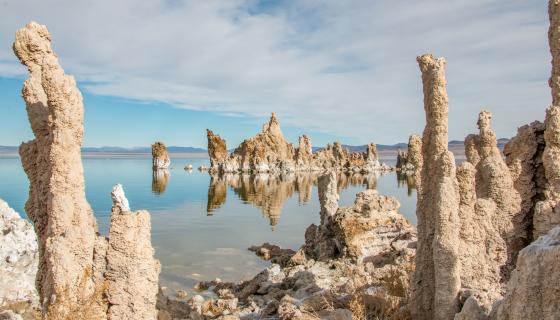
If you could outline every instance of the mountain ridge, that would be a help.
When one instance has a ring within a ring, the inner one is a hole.
[[[99,153],[118,154],[151,154],[151,147],[133,147],[103,146],[101,147],[83,147],[81,152],[91,154]],[[167,147],[169,153],[173,154],[174,153],[207,153],[207,149],[194,147],[174,146]],[[377,144],[377,148],[378,152],[388,151],[407,150],[407,143],[401,143],[403,142],[391,145],[381,144]],[[0,154],[18,154],[18,146],[4,146],[0,145]],[[351,152],[366,152],[367,145],[342,145]],[[448,144],[450,149],[461,149],[464,145],[463,141],[457,140],[451,140]],[[510,140],[506,138],[500,138],[498,141],[498,146],[501,151],[505,145]],[[313,153],[324,148],[325,147],[313,147]]]

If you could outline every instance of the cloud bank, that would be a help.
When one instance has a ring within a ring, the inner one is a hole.
[[[410,133],[420,133],[424,124],[420,76],[415,57],[427,52],[446,57],[448,64],[448,92],[450,96],[450,137],[462,139],[467,133],[475,131],[477,112],[483,108],[493,111],[495,127],[499,136],[512,136],[519,125],[544,117],[544,111],[551,99],[547,83],[550,68],[547,41],[547,2],[543,0],[470,0],[380,1],[358,0],[323,1],[318,0],[280,1],[230,0],[187,1],[173,0],[133,1],[16,0],[0,2],[0,76],[11,77],[26,73],[13,56],[10,48],[16,30],[32,19],[47,25],[54,38],[54,46],[66,71],[76,76],[83,89],[95,94],[169,103],[180,108],[209,111],[221,114],[260,117],[276,110],[283,124],[354,139],[361,142],[393,143],[406,140]]]

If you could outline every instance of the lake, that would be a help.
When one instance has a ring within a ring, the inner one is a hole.
[[[182,170],[186,164],[192,164],[195,169],[202,164],[209,165],[208,159],[172,157],[172,167],[168,173],[152,173],[150,157],[87,157],[83,159],[87,198],[95,213],[101,233],[107,234],[112,204],[110,194],[113,184],[122,183],[132,210],[146,209],[151,213],[152,229],[152,242],[162,266],[160,284],[172,290],[183,289],[192,292],[192,288],[198,281],[219,278],[226,281],[249,279],[270,264],[246,249],[251,246],[268,242],[285,248],[298,249],[304,241],[304,232],[310,224],[319,222],[319,206],[315,174],[293,174],[276,177],[268,175],[239,175],[211,176],[206,172]],[[401,203],[401,213],[415,224],[416,191],[407,182],[393,172],[380,175],[339,175],[340,206],[352,205],[356,193],[367,188],[376,188],[380,194],[395,196]],[[0,158],[0,197],[24,217],[24,206],[28,192],[28,181],[18,158]],[[392,161],[385,162],[392,165]]]

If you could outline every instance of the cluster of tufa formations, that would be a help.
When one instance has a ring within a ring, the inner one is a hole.
[[[399,153],[399,169],[410,176],[417,188],[417,229],[398,212],[399,202],[370,188],[357,194],[352,207],[338,207],[342,171],[359,172],[381,170],[373,143],[364,154],[351,154],[338,143],[312,154],[310,139],[301,136],[297,150],[285,141],[274,113],[258,136],[244,141],[230,156],[224,140],[208,131],[211,172],[261,172],[327,171],[296,184],[277,185],[278,192],[247,200],[270,209],[271,221],[286,197],[297,189],[303,202],[309,198],[311,184],[318,184],[321,223],[307,227],[304,244],[296,251],[266,243],[249,249],[273,264],[248,281],[232,283],[215,280],[198,284],[196,288],[213,292],[205,298],[199,294],[187,300],[184,291],[176,301],[158,291],[159,264],[154,258],[150,238],[150,214],[145,211],[131,212],[121,185],[116,185],[112,190],[113,207],[109,237],[99,236],[92,211],[85,198],[80,148],[83,134],[83,104],[73,78],[64,74],[50,46],[50,36],[45,27],[32,22],[17,32],[13,50],[31,74],[22,89],[35,139],[20,146],[21,161],[31,183],[26,211],[34,224],[37,243],[26,223],[4,203],[0,201],[1,283],[28,282],[35,269],[40,317],[47,319],[264,319],[299,320],[323,319],[552,320],[560,317],[560,0],[549,0],[550,29],[549,38],[552,56],[552,75],[550,79],[553,104],[547,111],[544,124],[537,121],[522,127],[500,153],[488,110],[479,112],[477,133],[465,137],[466,161],[458,166],[448,147],[448,100],[445,76],[446,61],[428,54],[418,57],[423,87],[426,123],[422,138],[410,137],[408,154]],[[228,185],[246,194],[269,183],[266,176],[224,175],[211,178],[208,211],[223,203]],[[2,292],[1,307],[18,300],[33,300],[34,290],[22,283],[20,292]],[[162,143],[153,147],[154,169],[165,169],[170,163]],[[0,313],[0,317],[17,319],[17,315]]]
[[[46,319],[155,319],[157,312],[155,307],[160,264],[153,257],[154,252],[150,238],[150,214],[145,211],[132,212],[119,184],[113,191],[113,207],[109,237],[100,236],[92,210],[85,197],[83,170],[80,150],[83,134],[83,106],[81,94],[76,86],[74,78],[65,74],[51,46],[51,39],[46,27],[33,22],[17,31],[13,48],[16,55],[29,70],[29,78],[25,81],[22,93],[35,139],[20,145],[20,155],[23,166],[30,182],[29,198],[25,206],[28,216],[33,222],[38,241],[39,255],[36,283],[42,317]]]
[[[420,172],[422,165],[422,140],[420,136],[415,135],[411,135],[409,138],[407,151],[405,152],[399,150],[397,155],[396,170],[402,173],[412,175],[416,172]]]
[[[305,135],[299,137],[299,145],[297,149],[285,140],[275,114],[273,112],[270,119],[263,127],[262,131],[254,137],[245,140],[229,155],[225,140],[207,129],[208,149],[211,164],[210,173],[252,172],[257,173],[314,172],[328,170],[335,170],[359,173],[364,173],[380,171],[388,171],[393,168],[379,163],[376,146],[372,143],[367,146],[367,151],[350,153],[347,149],[337,142],[313,153],[310,138]]]
[[[418,240],[416,256],[416,267],[411,285],[410,311],[413,319],[554,319],[560,318],[560,296],[557,289],[560,282],[559,202],[560,152],[560,106],[555,105],[560,101],[560,2],[553,0],[549,1],[550,26],[549,36],[553,67],[550,82],[554,104],[547,110],[544,124],[537,122],[521,127],[504,149],[505,160],[500,153],[495,134],[491,127],[491,114],[486,111],[480,112],[477,124],[480,133],[467,136],[465,142],[466,161],[456,168],[454,156],[447,148],[448,116],[448,102],[445,77],[446,60],[425,55],[418,58],[421,71],[424,91],[424,105],[427,121],[422,140],[422,160],[417,208],[418,228]]]

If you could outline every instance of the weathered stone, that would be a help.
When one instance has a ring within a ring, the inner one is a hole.
[[[368,189],[357,194],[355,202],[352,207],[338,209],[333,222],[334,236],[345,257],[354,259],[359,263],[370,261],[380,265],[388,264],[387,260],[394,259],[394,252],[407,249],[409,243],[416,241],[416,229],[397,211],[400,205],[394,197],[380,196],[376,190]]]
[[[165,144],[162,142],[155,142],[152,146],[152,162],[153,168],[154,170],[161,169],[165,169],[169,168],[170,164],[170,159]]]
[[[547,320],[558,319],[560,312],[560,296],[557,291],[560,286],[560,244],[560,227],[556,227],[542,236],[521,251],[518,256],[516,268],[511,277],[504,300],[498,305],[497,314],[497,320],[533,320]]]
[[[523,222],[524,218],[521,209],[521,198],[515,187],[510,171],[502,157],[497,145],[497,140],[495,134],[490,125],[492,115],[487,111],[481,111],[478,119],[479,133],[475,140],[477,151],[480,158],[476,166],[476,194],[478,199],[490,199],[496,204],[496,208],[495,212],[487,213],[487,217],[505,242],[506,247],[500,250],[507,253],[507,260],[502,267],[502,271],[503,283],[509,278],[509,272],[513,269],[517,254],[524,246],[527,235],[526,227]]]
[[[26,211],[34,224],[38,239],[39,253],[39,266],[36,283],[39,294],[43,317],[47,319],[63,319],[74,318],[95,319],[118,318],[111,313],[115,303],[106,304],[105,293],[109,294],[110,300],[126,303],[134,301],[132,308],[141,312],[125,318],[146,319],[155,319],[155,292],[149,284],[157,283],[159,264],[154,260],[150,242],[149,214],[145,212],[137,214],[122,214],[128,205],[121,188],[117,187],[112,195],[115,203],[109,240],[97,235],[97,226],[91,209],[85,197],[83,171],[80,148],[83,136],[83,105],[81,95],[73,78],[64,74],[50,45],[50,36],[45,26],[32,22],[17,31],[13,47],[16,55],[29,70],[29,78],[25,81],[22,93],[35,139],[21,145],[20,154],[24,169],[30,181],[29,199],[26,204]],[[117,288],[120,283],[129,283],[124,291]],[[121,244],[126,250],[116,250]],[[138,293],[134,298],[128,293]],[[105,278],[106,272],[113,275]]]
[[[549,0],[548,7],[549,18],[550,26],[548,32],[548,37],[551,55],[552,57],[552,67],[551,76],[549,80],[549,85],[551,89],[552,101],[552,105],[556,106],[560,106],[560,27],[560,3],[556,0]]]
[[[556,106],[552,106],[546,111],[544,138],[545,140],[545,146],[542,157],[543,166],[547,183],[544,192],[545,200],[537,203],[535,209],[533,219],[533,226],[534,228],[533,237],[536,238],[546,233],[555,226],[560,224],[560,208],[559,204],[560,200],[560,107]]]
[[[311,139],[305,135],[299,137],[298,146],[296,150],[296,165],[301,167],[310,166],[311,164],[313,155],[312,154],[312,146]]]
[[[417,208],[418,230],[418,243],[416,255],[416,268],[412,282],[411,303],[411,312],[414,319],[451,319],[458,310],[457,294],[460,288],[460,273],[458,245],[459,223],[459,193],[455,172],[455,161],[452,153],[447,149],[448,139],[448,102],[444,72],[446,63],[443,58],[434,59],[430,54],[417,57],[422,75],[426,121],[422,142],[422,157],[424,161],[420,177],[422,188],[418,198]]]
[[[107,292],[109,305],[108,314],[108,319],[155,319],[157,315],[156,308],[156,298],[158,291],[158,278],[160,270],[160,263],[154,259],[154,250],[151,245],[151,237],[150,214],[146,211],[142,210],[132,213],[128,207],[128,203],[121,185],[116,185],[112,191],[113,204],[107,252],[107,265],[105,275],[108,286]]]
[[[38,236],[40,253],[37,285],[44,313],[50,312],[63,317],[71,312],[72,307],[85,301],[93,294],[91,276],[93,249],[96,237],[96,224],[90,207],[85,198],[83,174],[80,152],[83,135],[83,107],[82,98],[73,77],[64,74],[51,47],[50,36],[46,27],[33,22],[17,31],[13,47],[16,55],[29,70],[29,78],[25,81],[22,93],[35,139],[20,145],[20,155],[24,169],[30,181],[29,199],[26,204],[26,211],[33,222]]]
[[[6,202],[0,199],[0,309],[12,304],[20,302],[33,303],[38,303],[38,296],[35,286],[35,275],[37,271],[38,263],[38,251],[37,238],[31,224],[20,217],[18,213],[8,206]]]
[[[423,162],[422,155],[422,140],[420,136],[416,135],[411,135],[408,142],[407,159],[407,163],[411,165],[415,170],[419,172],[421,170]]]
[[[517,134],[505,145],[504,150],[505,159],[510,171],[514,186],[521,198],[520,216],[524,219],[518,222],[527,232],[527,238],[525,244],[531,243],[533,236],[531,230],[533,227],[533,217],[536,203],[545,199],[545,192],[547,181],[542,158],[545,145],[544,133],[545,127],[543,123],[536,121],[528,125],[523,126],[518,129]]]
[[[408,148],[406,152],[398,150],[397,155],[397,161],[396,168],[400,173],[413,176],[415,180],[419,180],[419,173],[421,170],[423,161],[422,160],[422,142],[421,138],[417,135],[410,135],[408,143]]]
[[[225,140],[214,134],[211,130],[207,129],[208,148],[208,152],[210,160],[210,170],[214,172],[218,172],[220,164],[227,160],[228,156],[228,152]]]

